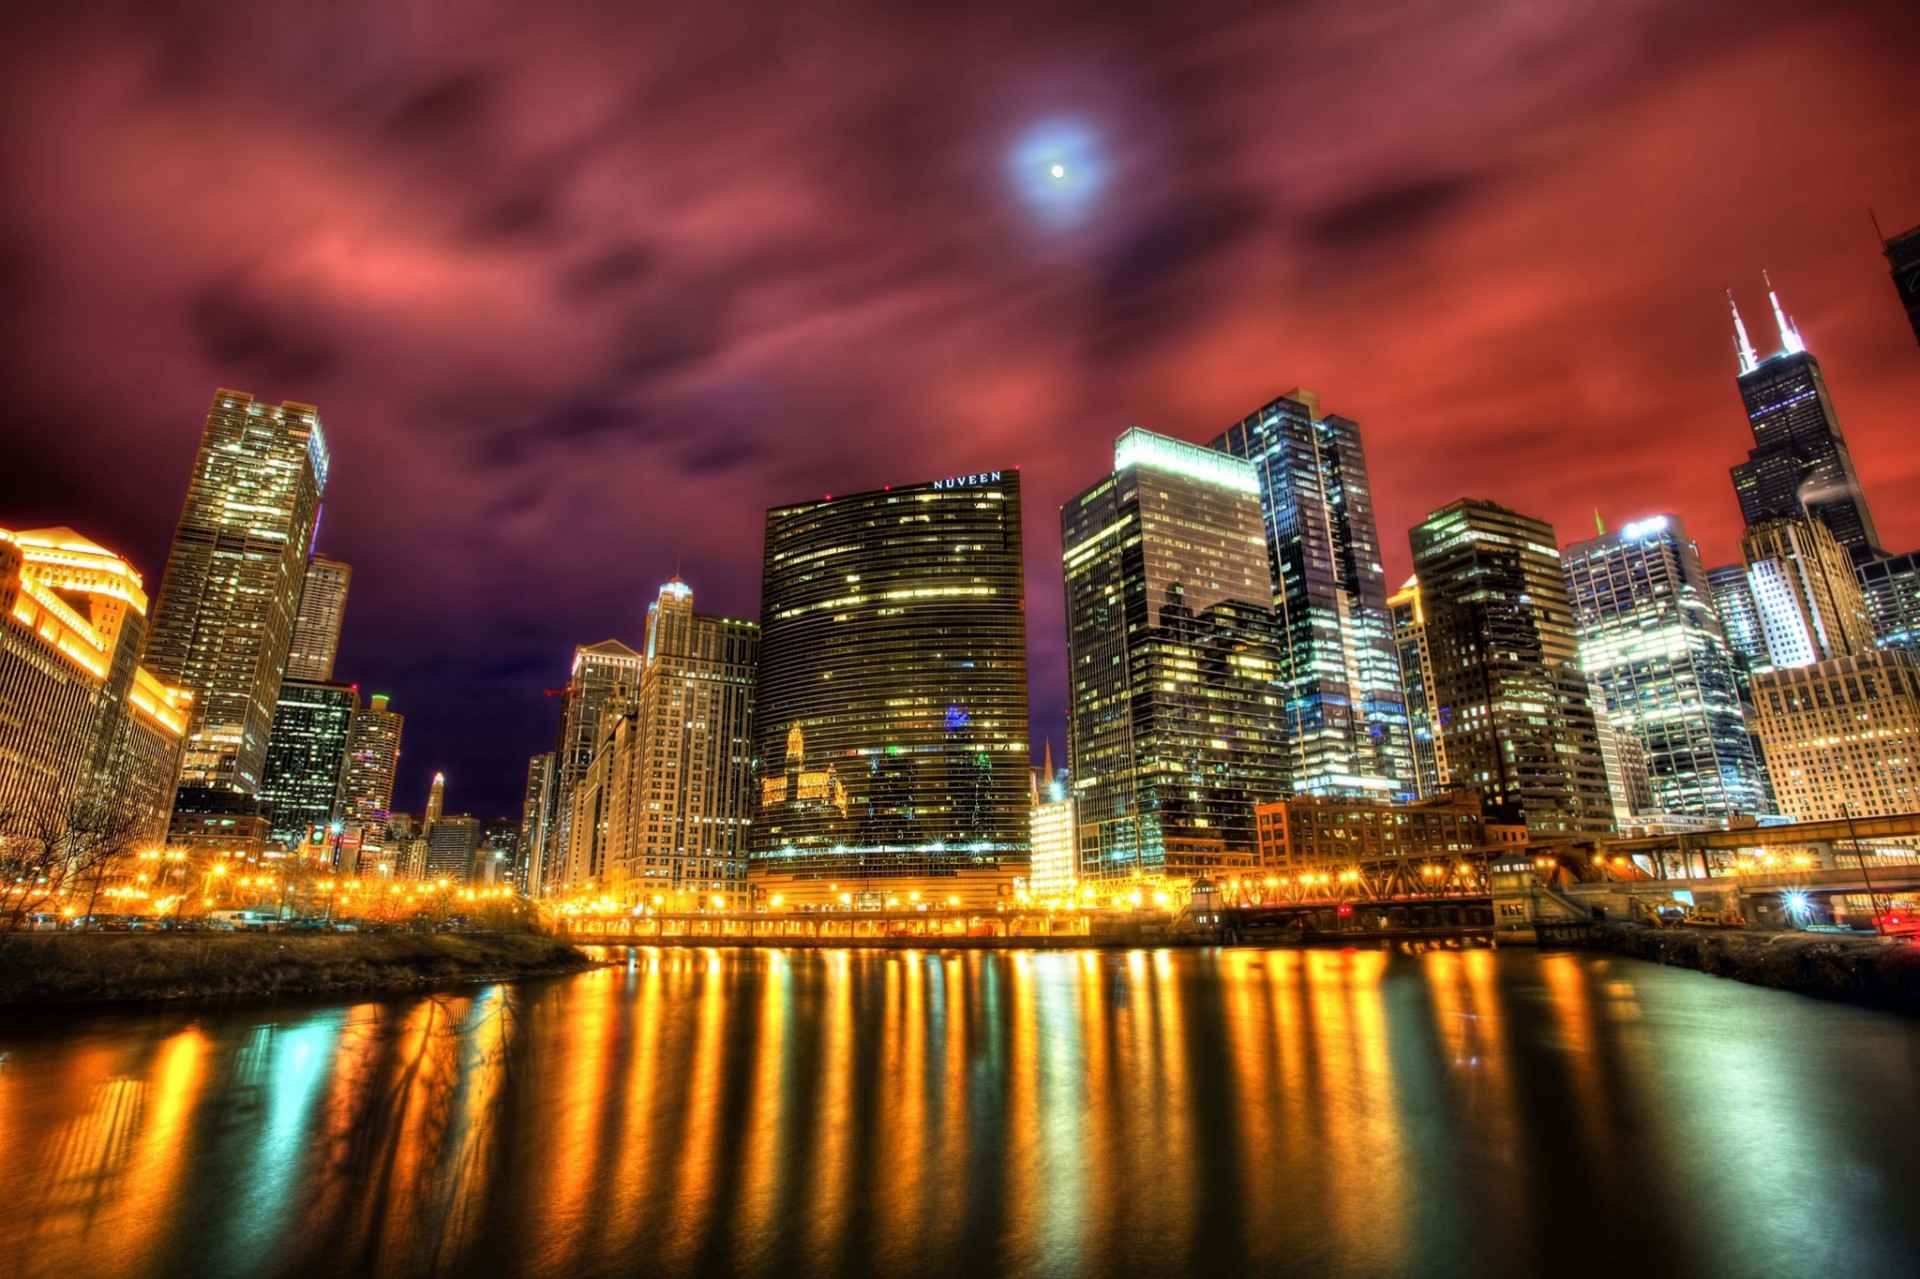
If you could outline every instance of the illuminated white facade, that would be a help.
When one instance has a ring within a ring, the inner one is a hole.
[[[1030,820],[1032,855],[1029,883],[1029,892],[1039,901],[1053,901],[1070,895],[1076,888],[1076,843],[1073,800],[1062,783],[1050,783],[1047,797],[1033,807]]]

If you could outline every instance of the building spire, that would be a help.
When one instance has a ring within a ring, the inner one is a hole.
[[[1742,374],[1754,371],[1758,364],[1757,353],[1752,346],[1732,293],[1729,288],[1727,294],[1735,329],[1735,344]]]
[[[1774,290],[1767,272],[1763,271],[1763,280],[1767,286],[1771,305],[1784,350],[1788,354],[1804,353],[1806,348],[1792,321],[1786,316]]]

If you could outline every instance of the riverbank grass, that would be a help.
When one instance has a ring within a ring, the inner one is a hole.
[[[1689,927],[1653,928],[1638,924],[1602,923],[1590,930],[1588,944],[1591,948],[1695,970],[1748,983],[1891,1011],[1920,1015],[1920,946],[1864,937],[1798,932],[1766,933]]]
[[[162,1000],[399,991],[465,983],[565,974],[592,966],[593,960],[564,940],[533,933],[340,934],[233,933],[18,933],[0,937],[0,1005],[106,1004]]]

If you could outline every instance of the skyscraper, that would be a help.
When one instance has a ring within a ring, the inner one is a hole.
[[[1917,340],[1920,340],[1920,225],[1883,241],[1883,251],[1888,261],[1892,279]]]
[[[1578,630],[1582,665],[1600,693],[1593,708],[1636,744],[1646,770],[1653,812],[1632,811],[1635,817],[1672,814],[1726,818],[1770,811],[1764,784],[1742,713],[1734,665],[1698,553],[1678,517],[1663,514],[1563,548],[1562,561]]]
[[[1756,441],[1747,461],[1731,469],[1745,522],[1750,525],[1769,519],[1809,514],[1825,523],[1855,563],[1885,556],[1819,364],[1785,314],[1768,281],[1769,296],[1783,349],[1762,362],[1750,344],[1736,305],[1732,305],[1739,370],[1738,385]]]
[[[522,816],[518,863],[519,887],[530,896],[540,896],[544,890],[542,860],[536,853],[546,847],[548,829],[553,819],[555,798],[555,757],[552,751],[530,758]]]
[[[592,762],[593,755],[603,736],[601,718],[611,709],[617,715],[635,709],[644,657],[623,643],[610,639],[576,649],[564,696],[556,758],[555,817],[547,832],[545,846],[532,852],[539,859],[541,879],[547,889],[589,877],[584,868],[569,865],[569,849],[573,846],[572,823],[575,789]]]
[[[729,908],[746,906],[747,845],[753,806],[753,702],[760,632],[756,623],[694,613],[692,589],[677,577],[664,586],[649,611],[645,655],[633,735],[638,767],[622,773],[617,802],[624,806],[625,837],[614,844],[607,869],[611,892],[617,900],[639,902],[658,896],[679,905],[710,905],[716,896]]]
[[[1030,835],[1032,850],[1029,891],[1036,900],[1050,903],[1073,893],[1077,882],[1077,836],[1073,801],[1066,784],[1052,780],[1031,810]]]
[[[182,784],[257,794],[327,469],[327,453],[317,408],[289,402],[276,407],[255,402],[251,396],[222,388],[215,395],[156,605],[146,655],[156,674],[187,689],[194,698],[181,775]]]
[[[423,829],[430,835],[433,827],[441,819],[444,808],[445,778],[444,773],[436,772],[432,780],[423,819]]]
[[[1407,715],[1366,466],[1356,421],[1322,413],[1315,393],[1297,388],[1261,408],[1212,442],[1215,449],[1252,462],[1258,479],[1272,582],[1295,789],[1309,793],[1377,798],[1409,798],[1417,791]]]
[[[1552,525],[1488,501],[1463,499],[1434,512],[1409,533],[1419,583],[1433,671],[1433,701],[1442,720],[1451,780],[1481,794],[1492,820],[1522,820],[1534,835],[1547,837],[1606,833],[1612,826],[1608,781]]]
[[[1290,793],[1287,695],[1272,614],[1272,580],[1255,465],[1217,451],[1134,428],[1116,442],[1113,471],[1061,508],[1069,659],[1070,772],[1078,833],[1078,877],[1084,880],[1189,879],[1256,864],[1255,804]]]
[[[478,818],[468,815],[441,816],[431,824],[426,837],[425,878],[431,880],[445,879],[451,883],[462,884],[470,882],[473,877],[475,854],[481,843],[483,826]]]
[[[290,680],[282,683],[271,731],[260,798],[272,803],[271,839],[285,849],[305,842],[312,830],[343,818],[353,721],[358,704],[358,691],[348,685]]]
[[[1749,526],[1741,538],[1749,586],[1768,653],[1768,664],[1775,669],[1802,666],[1833,657],[1864,651],[1874,646],[1874,627],[1852,565],[1838,542],[1821,522],[1807,517],[1768,519]]]
[[[1011,893],[1014,876],[1026,874],[1029,809],[1026,654],[1019,474],[996,470],[775,508],[767,512],[755,722],[758,805],[749,848],[755,887],[795,904],[848,893],[884,901],[890,892],[918,891],[985,903]]]
[[[1388,599],[1388,609],[1392,618],[1406,706],[1416,785],[1420,798],[1434,797],[1449,785],[1443,727],[1432,699],[1433,673],[1426,632],[1425,617],[1417,578],[1409,578],[1399,591]]]
[[[1707,570],[1707,575],[1716,613],[1720,620],[1729,649],[1735,659],[1736,676],[1744,689],[1752,671],[1767,669],[1770,664],[1765,638],[1744,562]]]
[[[1876,648],[1867,608],[1844,552],[1822,523],[1806,517],[1765,521],[1748,529],[1742,543],[1750,582],[1768,646],[1771,669],[1753,675],[1754,729],[1762,744],[1777,806],[1782,814],[1799,821],[1909,813],[1920,803],[1920,666],[1906,650]]]
[[[390,814],[405,717],[389,709],[389,696],[376,693],[369,698],[369,704],[354,715],[349,741],[343,819],[350,825],[360,828],[364,838],[368,835],[383,837]]]
[[[165,683],[139,662],[148,603],[140,578],[127,561],[65,528],[16,532],[0,529],[0,837],[40,833],[79,822],[119,837],[160,840],[167,832],[189,709],[188,692]]]
[[[1872,618],[1876,638],[1882,647],[1900,648],[1920,655],[1920,551],[1869,562],[1858,566],[1859,582]]]
[[[287,660],[286,678],[321,683],[332,681],[352,570],[351,566],[316,555],[309,561],[302,589]]]

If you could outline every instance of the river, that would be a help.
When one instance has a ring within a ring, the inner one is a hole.
[[[1920,1022],[1614,957],[1516,951],[904,952],[638,949],[580,977],[362,1003],[20,1015],[0,1019],[0,1274],[22,1275],[1143,1275],[1920,1275]]]

